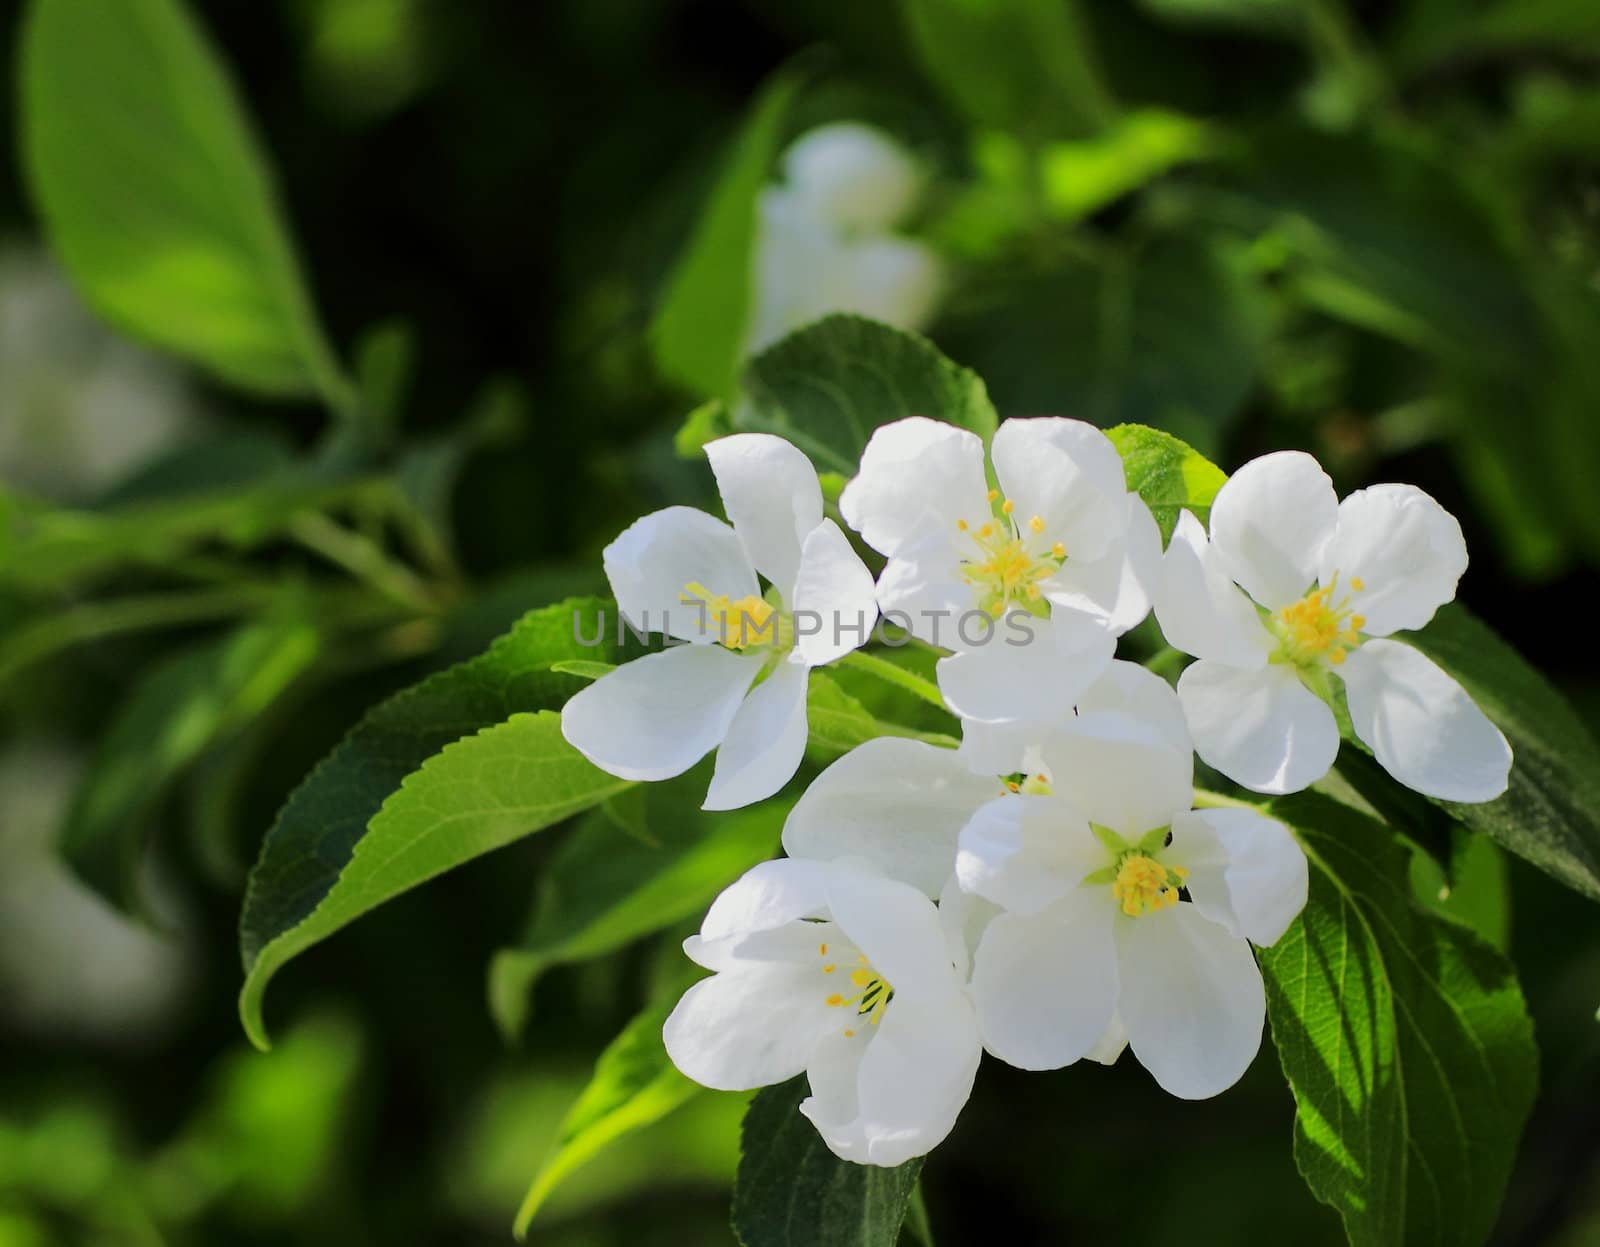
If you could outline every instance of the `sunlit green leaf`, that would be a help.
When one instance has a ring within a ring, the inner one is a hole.
[[[595,958],[706,909],[718,893],[752,866],[775,855],[787,805],[775,800],[727,813],[713,814],[701,810],[710,769],[705,764],[674,780],[648,786],[641,809],[629,808],[625,829],[611,810],[598,811],[579,822],[540,876],[530,926],[519,947],[500,951],[493,960],[490,976],[491,1011],[507,1038],[519,1037],[526,1025],[533,985],[550,966]]]
[[[196,361],[237,386],[273,395],[319,395],[334,409],[347,409],[351,392],[312,309],[265,160],[224,66],[178,0],[122,0],[110,5],[86,5],[76,0],[33,0],[24,29],[21,62],[23,151],[33,192],[53,247],[92,306],[130,333]]]
[[[239,940],[247,976],[240,998],[240,1019],[258,1046],[267,1043],[260,1009],[266,986],[280,965],[369,907],[474,854],[463,829],[445,845],[427,841],[402,862],[410,872],[373,881],[374,856],[383,851],[369,835],[369,826],[406,778],[454,742],[491,726],[507,724],[505,732],[463,742],[442,779],[471,766],[476,759],[527,744],[526,771],[514,763],[504,781],[546,773],[567,790],[509,792],[486,784],[482,795],[504,800],[500,808],[480,810],[477,845],[485,846],[515,825],[533,831],[535,818],[558,817],[571,802],[594,803],[621,786],[592,777],[563,750],[550,720],[530,720],[525,712],[513,728],[506,721],[519,712],[555,710],[587,683],[582,678],[551,672],[554,661],[585,656],[620,657],[614,606],[597,599],[572,599],[530,613],[483,655],[439,673],[373,708],[288,799],[267,836],[246,893]],[[397,806],[411,810],[435,780]],[[396,813],[384,821],[389,837],[402,830]]]
[[[1221,470],[1182,441],[1156,429],[1138,425],[1122,425],[1108,430],[1108,436],[1122,456],[1129,489],[1139,493],[1152,511],[1165,541],[1170,538],[1181,510],[1188,509],[1204,524],[1208,524],[1211,504],[1227,478]]]

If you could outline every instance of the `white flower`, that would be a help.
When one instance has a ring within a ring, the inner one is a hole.
[[[1285,827],[1244,809],[1191,810],[1192,753],[1175,748],[1160,728],[1133,714],[1109,713],[1042,748],[1048,771],[1034,790],[1008,795],[982,806],[960,834],[956,873],[962,887],[1002,907],[984,929],[974,957],[971,990],[986,1049],[1024,1070],[1057,1068],[1085,1057],[1110,1062],[1127,1043],[1164,1089],[1183,1098],[1208,1098],[1240,1078],[1259,1048],[1264,1018],[1264,985],[1248,944],[1273,944],[1305,904],[1307,884],[1306,858]]]
[[[806,698],[809,671],[865,644],[877,617],[871,576],[835,522],[823,519],[821,490],[810,460],[780,437],[742,433],[705,447],[731,524],[681,505],[644,516],[619,536],[603,553],[606,572],[620,611],[637,629],[663,632],[681,643],[621,666],[569,700],[562,714],[565,738],[600,768],[624,778],[651,781],[679,775],[720,744],[705,809],[733,809],[772,795],[795,774],[807,741]],[[757,573],[773,586],[763,598]]]
[[[934,904],[919,892],[855,863],[781,860],[760,864],[728,888],[709,909],[700,932],[684,943],[688,956],[715,973],[689,989],[665,1023],[664,1042],[671,1059],[686,1076],[714,1089],[749,1090],[807,1073],[812,1094],[800,1106],[835,1155],[858,1163],[893,1166],[926,1153],[946,1137],[969,1096],[981,1052],[973,1015]]]
[[[1248,462],[1222,487],[1212,507],[1210,538],[1191,514],[1183,512],[1167,552],[1155,611],[1168,643],[1200,659],[1185,671],[1177,686],[1197,751],[1206,762],[1244,786],[1270,794],[1298,791],[1323,776],[1333,764],[1340,742],[1327,679],[1335,673],[1344,683],[1353,730],[1392,776],[1410,788],[1437,798],[1468,802],[1491,800],[1506,789],[1512,754],[1507,741],[1455,680],[1417,650],[1389,635],[1421,627],[1453,596],[1468,559],[1458,522],[1426,493],[1406,485],[1377,485],[1338,501],[1330,480],[1310,455],[1282,451]]]
[[[1116,637],[1145,617],[1160,567],[1160,535],[1144,502],[1127,489],[1121,459],[1108,439],[1090,424],[1058,418],[1007,419],[995,434],[990,455],[1000,489],[987,487],[983,442],[968,430],[913,416],[876,429],[864,452],[859,473],[840,497],[843,518],[889,560],[878,582],[878,599],[885,616],[922,639],[957,651],[938,665],[939,686],[952,709],[964,718],[990,722],[1052,720],[1073,704],[1112,659]]]
[[[755,301],[746,348],[751,354],[804,325],[836,311],[860,314],[906,330],[919,330],[932,318],[945,286],[943,264],[928,245],[889,232],[908,215],[920,194],[924,178],[912,158],[883,132],[852,122],[812,130],[793,144],[784,157],[785,184],[766,188],[758,199],[758,232],[755,257]]]

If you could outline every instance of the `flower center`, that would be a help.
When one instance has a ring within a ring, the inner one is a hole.
[[[962,559],[961,573],[964,580],[976,590],[979,608],[1000,619],[1013,604],[1040,616],[1048,612],[1039,583],[1054,573],[1064,561],[1067,553],[1061,542],[1047,543],[1043,538],[1044,520],[1036,514],[1020,525],[1014,517],[1015,505],[1009,498],[1000,505],[1001,515],[974,527],[965,519],[957,520],[957,527],[975,547],[970,557]],[[993,503],[999,496],[998,491],[990,490],[989,499]]]
[[[699,607],[703,626],[717,629],[719,642],[726,648],[740,650],[761,644],[783,647],[786,618],[770,603],[752,594],[734,601],[726,595],[714,594],[699,582],[690,582],[685,586],[680,601]]]
[[[877,1026],[894,994],[892,985],[873,968],[865,954],[858,954],[855,966],[847,971],[848,983],[857,990],[849,996],[840,991],[832,991],[825,998],[826,1005],[832,1008],[854,1009],[853,1022],[866,1017],[868,1025]],[[819,954],[823,960],[822,973],[831,978],[843,973],[837,959],[830,959],[830,945],[825,942],[819,945]],[[853,1037],[856,1032],[852,1027],[846,1027],[843,1035]]]
[[[1112,895],[1120,903],[1123,914],[1135,917],[1160,909],[1175,906],[1180,900],[1179,892],[1188,873],[1183,867],[1168,868],[1144,852],[1129,852],[1117,864],[1115,877],[1112,882]]]
[[[1363,641],[1360,631],[1367,621],[1351,608],[1349,595],[1338,596],[1338,575],[1337,571],[1329,584],[1318,588],[1270,617],[1268,625],[1279,639],[1281,659],[1305,668],[1324,660],[1336,667],[1344,662],[1348,651],[1358,647]],[[1351,578],[1351,587],[1358,592],[1365,588],[1360,578]]]
[[[1110,885],[1113,896],[1126,916],[1137,917],[1178,904],[1189,873],[1185,867],[1164,865],[1157,856],[1170,842],[1170,827],[1164,826],[1146,832],[1131,843],[1113,829],[1090,822],[1090,830],[1111,855],[1111,864],[1086,876],[1082,884],[1093,886]]]

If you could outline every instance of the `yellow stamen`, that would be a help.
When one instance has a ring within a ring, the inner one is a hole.
[[[1028,526],[1031,531],[1036,534],[1042,532],[1044,528],[1044,521],[1041,516],[1035,515],[1028,520]]]
[[[703,608],[705,626],[716,630],[720,641],[726,648],[738,650],[762,643],[777,644],[780,627],[775,608],[758,596],[748,595],[736,601],[725,595],[714,594],[699,582],[689,582],[684,588],[681,598],[685,603],[699,603]]]
[[[1352,577],[1350,583],[1353,590],[1357,592],[1362,592],[1365,588],[1364,581],[1359,577]]]
[[[1184,875],[1175,870],[1170,870],[1145,853],[1132,852],[1121,858],[1112,887],[1113,897],[1119,902],[1123,913],[1132,917],[1138,917],[1161,908],[1170,908],[1179,902],[1179,890]]]
[[[1007,498],[1002,505],[1002,512],[1007,515],[1011,515],[1014,512],[1015,504],[1013,500]]]
[[[999,493],[998,489],[990,489],[987,493],[987,500],[991,503],[999,497]]]
[[[1339,577],[1336,572],[1327,585],[1318,587],[1299,600],[1281,609],[1270,621],[1280,640],[1283,657],[1298,666],[1310,666],[1323,661],[1335,666],[1343,664],[1347,651],[1359,647],[1363,640],[1360,630],[1366,623],[1365,617],[1351,612],[1348,595],[1336,598]]]

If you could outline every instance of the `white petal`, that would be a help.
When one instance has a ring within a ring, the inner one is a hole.
[[[1162,740],[1179,753],[1191,752],[1192,744],[1182,706],[1173,687],[1158,675],[1137,663],[1115,660],[1107,670],[1077,701],[1077,718],[1068,722],[1069,729],[1094,731],[1098,715],[1119,715],[1135,719],[1156,732]]]
[[[1014,517],[1021,525],[1036,515],[1041,519],[1043,540],[1064,543],[1069,561],[1094,562],[1122,538],[1129,518],[1126,483],[1121,458],[1103,432],[1085,422],[1053,417],[1004,420],[992,440],[991,456],[1002,494],[1015,505]]]
[[[1110,543],[1106,552],[1097,561],[1085,562],[1070,556],[1060,569],[1039,586],[1051,603],[1091,613],[1104,620],[1113,633],[1120,636],[1142,621],[1149,612],[1162,575],[1162,556],[1159,529],[1145,502],[1135,493],[1126,494],[1128,521],[1123,537]]]
[[[823,277],[839,245],[831,230],[816,218],[809,205],[797,192],[771,185],[758,196],[758,233],[755,254],[755,304],[747,336],[745,354],[753,354],[827,311]]]
[[[1105,852],[1094,838],[1083,815],[1058,796],[1015,794],[994,799],[979,808],[961,831],[955,869],[963,890],[983,897],[1012,912],[1031,915],[1047,908],[1078,887],[1083,877],[1104,864]]]
[[[721,935],[710,939],[698,934],[690,935],[683,943],[684,953],[695,963],[713,971],[748,969],[752,963],[777,962],[817,965],[820,944],[842,942],[843,934],[833,922],[784,920],[783,925]]]
[[[961,579],[959,562],[952,544],[940,535],[923,542],[906,544],[886,564],[877,584],[877,598],[884,620],[907,630],[920,640],[946,649],[959,647],[957,622],[975,611],[975,596],[972,586]]]
[[[1261,621],[1253,604],[1224,571],[1199,521],[1187,510],[1182,511],[1163,560],[1162,577],[1153,606],[1164,637],[1172,647],[1202,659],[1210,659],[1241,668],[1258,668],[1264,665],[1273,641]]]
[[[816,471],[804,453],[783,438],[767,434],[738,434],[713,441],[704,446],[727,514],[753,566],[785,595],[791,591],[800,562],[801,542],[823,519],[822,495]]]
[[[1231,933],[1262,947],[1272,946],[1304,908],[1309,887],[1306,855],[1283,824],[1253,811],[1234,808],[1195,810],[1177,817],[1172,824],[1172,843],[1162,860],[1190,870],[1186,883],[1192,900],[1204,916],[1226,927]]]
[[[1216,495],[1210,514],[1210,537],[1227,573],[1261,605],[1276,610],[1302,597],[1316,580],[1322,548],[1335,529],[1339,506],[1332,482],[1313,457],[1298,451],[1283,451],[1256,458],[1237,470]]]
[[[804,201],[813,217],[843,231],[892,229],[911,211],[921,190],[923,175],[915,160],[900,144],[879,129],[857,122],[838,122],[814,128],[798,138],[783,155],[783,172],[792,191]]]
[[[782,1082],[804,1070],[816,1045],[832,1024],[822,977],[815,966],[778,963],[716,973],[690,987],[664,1024],[663,1037],[667,1052],[678,1069],[697,1083],[719,1090],[741,1091]]]
[[[972,432],[916,415],[876,428],[864,450],[859,474],[845,487],[839,504],[846,523],[861,534],[868,545],[887,555],[895,555],[903,545],[939,535],[954,542],[958,519],[980,522],[989,515],[982,441]]]
[[[945,272],[937,254],[925,244],[900,237],[874,237],[844,243],[829,258],[830,268],[824,283],[829,310],[851,312],[907,330],[918,331],[931,320],[945,289]]]
[[[1130,716],[1107,713],[1080,721],[1077,729],[1048,743],[1044,751],[1052,776],[1054,791],[1078,809],[1087,819],[1131,839],[1156,828],[1169,825],[1174,815],[1191,807],[1194,755],[1186,748],[1174,749],[1158,728]]]
[[[846,1160],[881,1166],[895,1166],[926,1153],[947,1137],[970,1094],[982,1051],[969,1002],[951,983],[938,993],[900,995],[899,990],[871,1035],[856,1070],[856,1118],[844,1121],[828,1116],[827,1109],[843,1106],[844,1096],[814,1097],[799,1106],[834,1152]]]
[[[1101,1038],[1089,1052],[1085,1054],[1088,1059],[1107,1065],[1114,1065],[1127,1046],[1128,1040],[1127,1031],[1119,1015],[1114,1014]]]
[[[1338,730],[1332,711],[1303,685],[1291,667],[1273,663],[1254,672],[1203,659],[1184,670],[1177,687],[1198,755],[1208,764],[1241,785],[1262,792],[1278,794],[1299,791],[1326,774],[1336,758],[1339,743]]]
[[[801,763],[807,739],[806,697],[809,671],[802,663],[781,662],[748,694],[729,726],[717,754],[713,776],[703,808],[709,810],[734,810],[773,795],[791,779]]]
[[[1264,987],[1248,943],[1202,915],[1193,904],[1182,904],[1133,918],[1119,918],[1115,928],[1120,989],[1117,1006],[1135,1055],[1167,1092],[1185,1099],[1208,1098],[1228,1088],[1242,1076],[1260,1048],[1265,1010]]]
[[[1113,1017],[1118,991],[1115,948],[1112,941],[1113,912],[1108,889],[1079,890],[1042,914],[1024,916],[1002,913],[988,925],[976,954],[971,989],[984,1046],[993,1055],[1022,1070],[1056,1069],[1082,1058],[1095,1048]]]
[[[862,744],[833,763],[812,782],[789,815],[783,831],[783,846],[791,857],[825,860],[854,854],[869,861],[884,874],[936,897],[953,869],[958,833],[974,811],[997,794],[996,781],[970,773],[956,752],[917,741],[882,736]]]
[[[896,993],[952,988],[956,977],[935,905],[928,897],[911,886],[844,863],[832,863],[826,877],[830,912],[847,938],[867,957],[874,969],[892,984]]]
[[[1100,622],[1076,612],[1057,608],[1047,620],[1017,610],[995,625],[988,641],[939,661],[936,668],[939,687],[952,711],[962,717],[993,723],[1016,720],[1047,723],[1060,720],[1083,692],[1106,671],[1115,651],[1115,638]],[[981,634],[973,625],[961,641]]]
[[[963,890],[953,872],[941,891],[938,902],[940,923],[945,933],[947,949],[958,981],[964,984],[970,977],[973,955],[987,925],[1000,911],[993,903]]]
[[[871,574],[842,531],[831,519],[822,521],[804,539],[799,571],[789,603],[796,619],[796,651],[808,666],[817,666],[830,662],[867,643],[878,616],[876,588]]]
[[[715,941],[780,927],[799,919],[825,916],[827,909],[827,879],[831,865],[819,862],[779,859],[758,864],[725,889],[714,901],[702,922],[700,936],[703,941]]]
[[[1415,648],[1393,640],[1372,640],[1350,653],[1340,672],[1346,688],[1354,733],[1372,749],[1379,762],[1397,781],[1425,795],[1460,802],[1485,802],[1506,791],[1513,754],[1505,738],[1457,681]]]
[[[734,601],[760,592],[756,575],[733,527],[693,507],[673,506],[642,517],[621,534],[602,552],[605,571],[622,614],[638,629],[664,632],[682,639],[704,642],[717,640],[718,628],[695,602],[685,600],[687,585],[698,583],[714,595],[725,595]]]
[[[1047,726],[1024,722],[988,723],[964,718],[961,722],[962,740],[957,754],[970,771],[986,778],[1006,775],[1029,768],[1025,758],[1033,742],[1039,738]]]
[[[603,770],[629,780],[656,781],[679,775],[724,740],[752,681],[761,669],[761,658],[712,646],[677,646],[624,663],[573,696],[562,710],[562,731],[567,741]]]
[[[1349,596],[1351,610],[1364,617],[1363,632],[1376,636],[1421,628],[1432,618],[1438,607],[1452,600],[1469,559],[1458,521],[1425,492],[1410,485],[1388,484],[1357,491],[1341,502],[1337,529],[1322,555],[1320,580],[1326,586],[1338,575],[1337,597]]]

